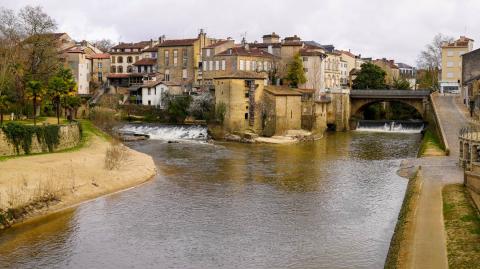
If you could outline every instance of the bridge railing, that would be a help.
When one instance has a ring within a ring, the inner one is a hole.
[[[422,97],[429,96],[431,92],[430,90],[400,90],[380,89],[376,90],[368,89],[355,89],[357,90],[352,90],[350,91],[350,95],[354,97],[357,96],[386,96],[390,97],[401,96]]]
[[[464,127],[459,130],[459,137],[463,139],[476,141],[480,141],[480,127],[474,126],[466,126],[468,127]]]

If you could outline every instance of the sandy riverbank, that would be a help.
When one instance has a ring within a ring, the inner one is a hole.
[[[0,208],[21,208],[29,205],[21,220],[25,220],[35,216],[56,212],[94,198],[138,185],[151,179],[156,173],[155,165],[151,157],[123,146],[125,157],[121,163],[120,168],[112,170],[105,169],[105,154],[111,143],[93,134],[87,143],[82,149],[71,152],[48,154],[16,158],[0,162]],[[40,196],[56,196],[52,201],[38,201]]]

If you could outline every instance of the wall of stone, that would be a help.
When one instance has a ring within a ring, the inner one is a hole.
[[[465,171],[464,183],[472,198],[477,208],[480,210],[480,174],[477,173],[479,172],[473,172]]]
[[[464,82],[474,78],[478,76],[480,76],[480,49],[478,49],[463,55],[462,60],[462,81]]]
[[[58,151],[66,149],[75,147],[80,143],[81,139],[81,135],[79,126],[78,122],[66,125],[61,125],[59,132],[59,143],[54,149],[54,151]],[[14,145],[9,142],[4,132],[0,128],[0,156],[12,156],[17,155]],[[37,153],[48,152],[48,146],[44,143],[39,143],[35,134],[32,137],[31,153]],[[26,154],[20,146],[20,155]]]

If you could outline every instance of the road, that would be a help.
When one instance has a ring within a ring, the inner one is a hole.
[[[458,166],[459,145],[458,138],[458,132],[460,128],[468,124],[465,114],[457,103],[454,96],[434,96],[432,101],[436,104],[438,116],[443,126],[445,135],[450,148],[450,155],[442,157],[431,157],[409,160],[410,165],[422,165],[421,175],[423,180],[423,184],[417,205],[415,214],[413,242],[409,249],[408,268],[434,268],[439,269],[448,267],[446,240],[446,235],[444,227],[443,218],[442,188],[447,184],[458,183],[463,183],[463,169]]]

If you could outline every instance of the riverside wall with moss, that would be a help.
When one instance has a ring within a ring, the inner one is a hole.
[[[75,122],[70,124],[60,125],[39,125],[35,127],[27,125],[5,126],[0,129],[0,156],[10,156],[59,151],[75,147],[80,143],[82,138],[80,125]]]

